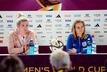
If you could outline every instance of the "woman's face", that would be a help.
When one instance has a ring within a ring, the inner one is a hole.
[[[28,30],[28,21],[24,21],[20,23],[19,28],[21,31],[25,31]]]
[[[77,35],[80,34],[82,35],[84,33],[84,29],[85,29],[83,25],[83,23],[77,23],[75,27],[75,28]]]

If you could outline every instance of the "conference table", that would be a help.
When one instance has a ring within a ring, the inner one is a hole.
[[[107,53],[99,53],[95,54],[82,54],[70,55],[70,59],[71,61],[72,67],[79,71],[84,72],[107,72],[104,70],[107,70],[106,65],[104,64],[107,64],[107,63],[105,63],[107,61]],[[40,54],[32,55],[18,55],[18,56],[22,61],[24,64],[25,68],[25,72],[55,72],[55,68],[51,66],[49,58],[50,57],[50,53],[38,53]],[[0,54],[0,62],[6,57],[10,55],[8,54]]]

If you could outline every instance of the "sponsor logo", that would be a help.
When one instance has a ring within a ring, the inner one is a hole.
[[[87,46],[87,44],[84,40],[84,42],[82,42],[82,46],[85,47]]]
[[[75,17],[81,17],[81,14],[77,14],[75,15],[73,16]]]
[[[3,20],[0,20],[0,23],[3,23]]]
[[[43,34],[43,32],[37,32],[37,34]]]
[[[100,27],[100,25],[98,24],[96,24],[95,27]]]
[[[102,15],[100,14],[94,14],[95,17],[100,17]]]
[[[8,24],[7,26],[8,28],[12,28],[12,24]]]
[[[89,19],[87,19],[83,21],[87,22],[90,22],[92,20]]]
[[[107,18],[105,18],[104,22],[107,22]]]
[[[89,14],[85,14],[84,18],[85,17],[90,17],[90,15]]]
[[[63,28],[57,28],[57,30],[63,30]]]
[[[59,14],[55,17],[57,18],[61,18],[61,16]]]
[[[101,20],[99,19],[94,19],[94,22],[99,22]]]
[[[71,17],[71,15],[69,14],[65,14],[64,17]]]
[[[48,27],[52,27],[52,25],[48,24],[47,26],[47,24],[44,26]]]
[[[13,23],[13,20],[7,20],[7,23]]]
[[[53,29],[49,28],[45,28],[46,31],[51,31]]]
[[[103,29],[107,29],[107,28],[103,28]]]
[[[86,27],[90,27],[92,25],[90,24],[85,24]]]
[[[56,24],[55,27],[61,27],[63,25],[61,24]]]
[[[100,33],[100,31],[94,31],[94,33]]]
[[[42,20],[35,20],[37,23],[42,22]]]
[[[104,24],[104,26],[107,26],[107,24]]]
[[[63,32],[59,31],[57,32],[55,33],[57,34],[61,34]]]
[[[51,19],[48,19],[45,21],[51,23],[52,22]]]
[[[51,15],[46,15],[46,17],[50,18],[51,17],[53,16]]]
[[[66,24],[65,28],[66,27],[70,27],[70,24]]]
[[[68,31],[64,32],[68,34],[70,33],[72,33]]]
[[[107,33],[107,31],[104,31],[104,33]]]
[[[0,32],[1,35],[5,34],[3,33],[5,32]]]
[[[2,18],[1,14],[0,17],[1,18]]]
[[[52,34],[52,32],[45,32],[48,34]]]
[[[46,38],[46,36],[41,36],[41,38]]]
[[[38,28],[42,28],[41,24],[40,24],[36,27]]]
[[[33,25],[28,25],[28,27],[33,27]]]
[[[4,31],[5,30],[0,28],[0,31]]]
[[[4,27],[3,23],[1,26],[0,24],[0,28],[3,28]]]
[[[71,22],[71,19],[66,19],[65,22]]]
[[[104,16],[107,16],[107,14],[104,14]]]
[[[42,15],[36,15],[37,18],[42,18]]]
[[[32,18],[32,16],[33,15],[29,14],[28,13],[27,18]]]
[[[6,18],[12,18],[14,16],[10,15],[6,15]]]
[[[62,19],[55,19],[56,22],[62,22]]]
[[[58,38],[62,38],[62,36],[57,36]]]
[[[104,37],[104,35],[100,35],[97,37]]]

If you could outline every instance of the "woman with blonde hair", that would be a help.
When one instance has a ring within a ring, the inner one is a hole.
[[[31,39],[32,40],[33,40],[34,43],[36,41],[36,37],[32,31],[28,29],[29,20],[23,15],[21,14],[19,14],[19,16],[17,20],[17,26],[16,30],[9,33],[9,41],[8,50],[9,54],[21,54],[26,53],[24,54],[29,54],[29,50],[28,45]]]
[[[88,45],[92,46],[92,38],[90,34],[86,34],[85,31],[86,33],[85,29],[85,25],[84,21],[80,20],[76,20],[73,25],[72,28],[72,34],[69,35],[67,40],[66,51],[71,54],[82,53],[86,53],[86,50],[83,49],[86,49]]]

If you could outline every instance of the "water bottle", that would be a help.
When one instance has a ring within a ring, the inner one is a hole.
[[[39,50],[38,52],[39,47],[37,41],[35,44],[34,54],[39,54]]]
[[[90,39],[88,39],[87,44],[87,54],[92,54],[92,42],[91,44]]]
[[[29,45],[29,53],[30,55],[34,55],[34,51],[35,47],[33,40],[30,40]]]

